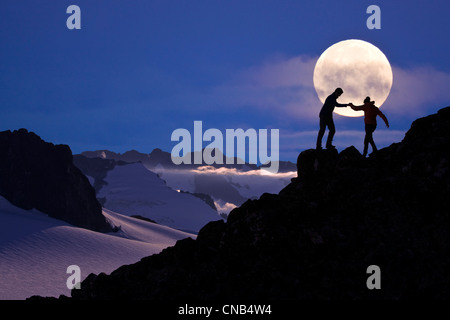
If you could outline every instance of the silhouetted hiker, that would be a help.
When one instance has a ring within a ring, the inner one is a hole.
[[[364,147],[363,156],[366,157],[369,143],[371,144],[374,153],[377,149],[373,139],[373,133],[377,127],[377,123],[376,119],[377,115],[381,117],[384,121],[387,127],[389,128],[389,124],[387,119],[385,115],[380,111],[378,107],[375,106],[374,101],[370,101],[370,97],[366,97],[364,101],[364,105],[358,106],[354,106],[351,102],[350,105],[351,108],[356,111],[360,110],[364,111],[365,133],[366,131],[364,142]]]
[[[350,104],[341,104],[336,101],[339,96],[342,95],[343,91],[341,88],[337,88],[332,94],[327,97],[321,110],[319,115],[320,119],[320,129],[318,135],[316,147],[318,150],[322,149],[322,139],[325,132],[326,127],[328,127],[329,131],[327,140],[326,144],[326,148],[329,149],[334,148],[332,142],[335,132],[335,127],[333,119],[333,112],[335,107],[346,107]]]

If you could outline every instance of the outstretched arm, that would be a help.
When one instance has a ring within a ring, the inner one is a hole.
[[[336,107],[346,107],[350,105],[348,104],[342,104],[337,102],[337,98],[335,97],[333,97],[333,105]]]
[[[338,107],[346,107],[350,105],[351,104],[341,104],[336,102],[335,106]]]
[[[379,109],[378,114],[384,121],[387,127],[388,128],[389,128],[389,124],[387,119],[385,115],[384,115]]]
[[[365,105],[357,106],[356,106],[351,103],[349,103],[349,105],[352,109],[356,111],[363,110],[363,106]]]

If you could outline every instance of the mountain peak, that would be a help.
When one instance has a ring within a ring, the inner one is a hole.
[[[167,153],[165,152],[161,149],[159,148],[155,148],[155,150],[154,148],[150,154],[150,156],[154,156],[159,155]]]

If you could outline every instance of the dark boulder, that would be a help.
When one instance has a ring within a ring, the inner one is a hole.
[[[308,179],[314,177],[318,178],[321,177],[325,177],[331,174],[335,167],[336,162],[338,158],[338,151],[335,149],[327,150],[329,149],[318,150],[314,149],[310,149],[300,153],[297,159],[297,173],[299,178],[304,179]]]

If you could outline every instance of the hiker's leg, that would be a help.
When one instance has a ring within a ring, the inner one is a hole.
[[[334,122],[332,118],[330,118],[329,120],[328,118],[327,124],[329,131],[326,145],[327,149],[328,147],[332,147],[332,143],[333,139],[334,136],[336,131],[335,128]]]
[[[320,119],[320,128],[318,134],[316,146],[317,149],[321,149],[322,143],[322,139],[324,135],[326,127],[326,125],[325,121],[321,118]]]
[[[377,151],[377,148],[373,139],[373,132],[375,131],[376,127],[376,125],[370,125],[368,129],[369,137],[369,142],[371,145],[374,153],[375,152]]]
[[[367,156],[368,148],[369,140],[367,130],[365,136],[364,141],[364,145],[363,156],[365,157]]]

